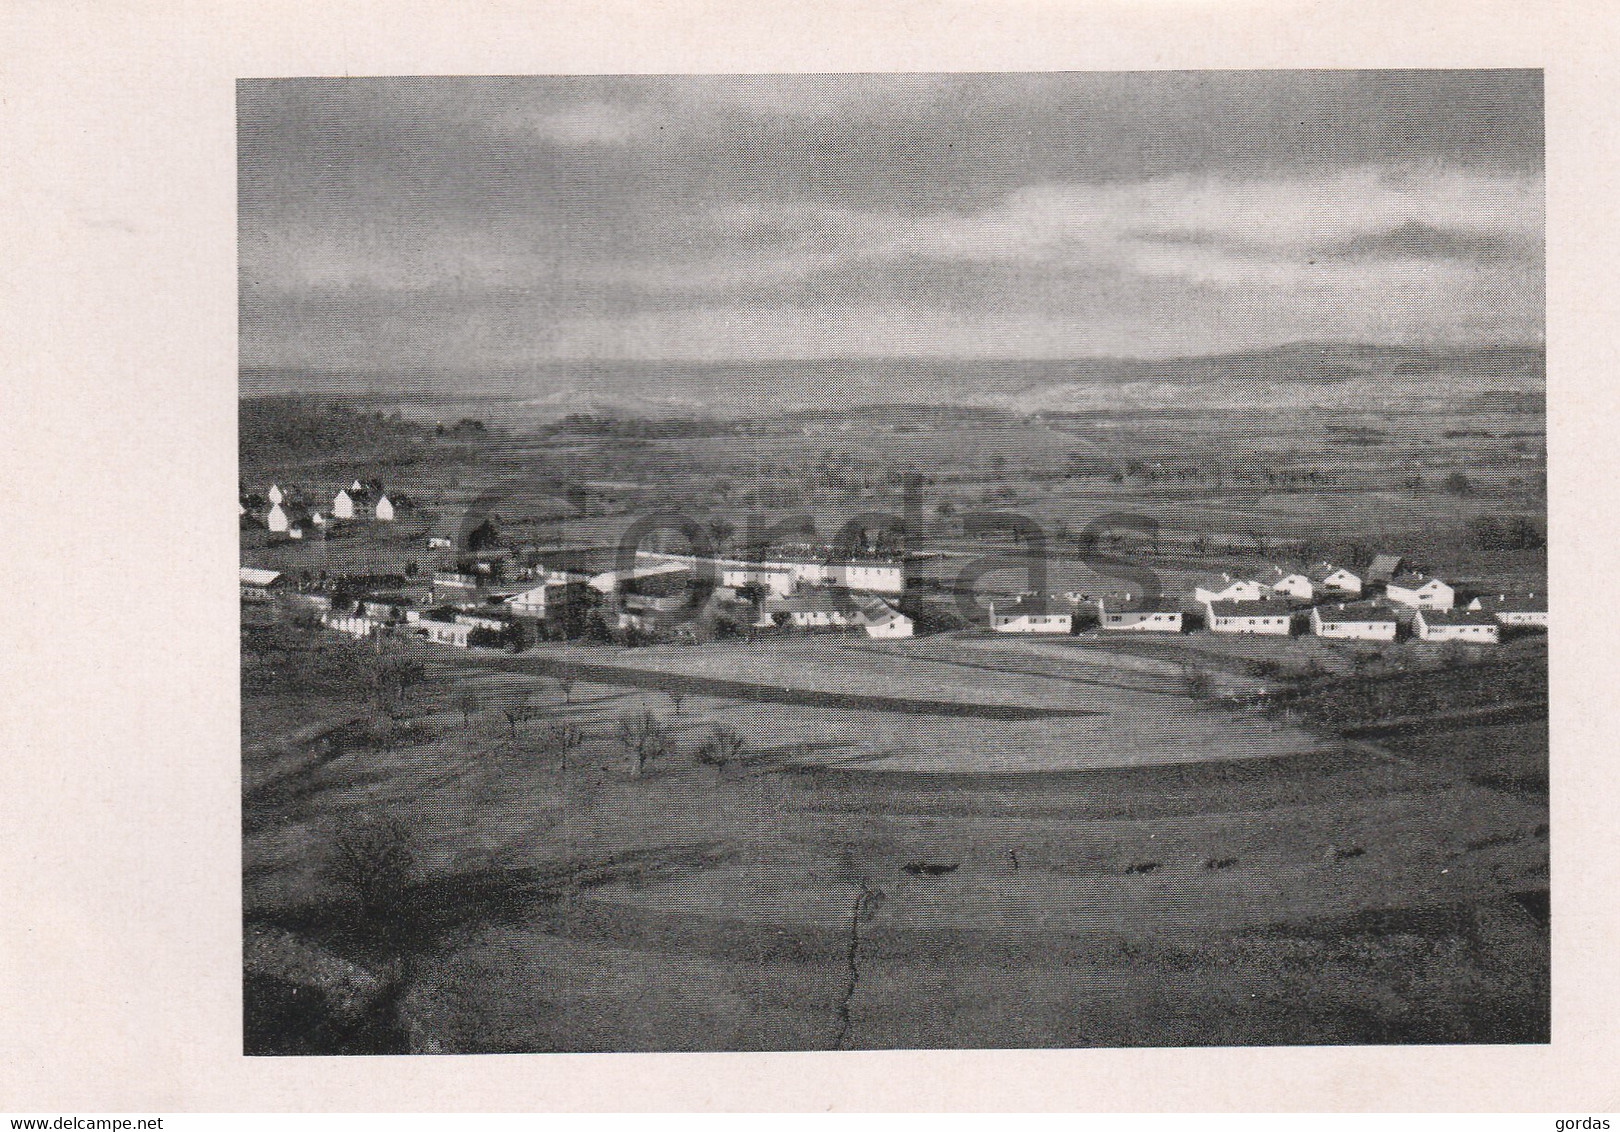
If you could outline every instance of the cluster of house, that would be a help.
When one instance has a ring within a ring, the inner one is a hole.
[[[1456,590],[1441,578],[1405,569],[1399,555],[1375,557],[1366,577],[1324,561],[1301,571],[1273,566],[1256,577],[1212,576],[1196,583],[1190,604],[1202,613],[1205,629],[1219,633],[1290,636],[1302,615],[1315,635],[1330,639],[1393,641],[1405,620],[1418,640],[1498,643],[1502,626],[1548,626],[1547,604],[1544,594],[1475,596],[1464,608],[1458,608]],[[1067,604],[1030,595],[990,605],[990,627],[998,632],[1072,633],[1077,606],[1095,605],[1099,628],[1105,632],[1183,632],[1185,610],[1181,602],[1164,597],[1148,599],[1129,594],[1091,599],[1069,594]],[[1372,586],[1381,586],[1381,597],[1372,596]]]
[[[390,498],[379,481],[364,483],[357,479],[351,485],[336,492],[327,511],[323,512],[304,492],[272,484],[263,496],[244,494],[239,498],[239,518],[261,521],[269,531],[284,534],[289,538],[322,537],[335,520],[393,522],[398,504]]]
[[[377,593],[336,609],[329,592],[297,592],[298,599],[316,609],[327,627],[363,638],[386,627],[462,648],[477,642],[476,629],[499,632],[519,621],[539,622],[587,596],[623,629],[656,630],[684,612],[704,577],[715,585],[706,600],[752,610],[755,627],[790,627],[806,630],[859,629],[872,638],[896,639],[913,636],[914,622],[885,599],[904,590],[904,573],[899,561],[866,557],[846,562],[809,553],[767,562],[745,562],[643,552],[630,568],[588,572],[541,567],[522,580],[502,585],[477,572],[435,571],[425,592]],[[299,590],[276,571],[241,567],[241,596],[246,601],[270,601],[279,593]]]

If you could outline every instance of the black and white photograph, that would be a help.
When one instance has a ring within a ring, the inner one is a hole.
[[[1536,69],[263,77],[236,83],[243,1053],[265,1055],[1542,1044],[1551,1040],[1545,205],[1542,73]]]

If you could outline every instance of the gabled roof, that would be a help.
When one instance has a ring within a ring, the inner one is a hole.
[[[1208,603],[1214,617],[1234,617],[1249,618],[1287,616],[1291,614],[1293,608],[1286,602],[1273,599],[1262,599],[1255,601],[1216,601]]]
[[[785,612],[790,613],[839,613],[848,616],[856,613],[856,608],[848,596],[821,589],[807,589],[793,596],[766,600],[765,607],[767,613]]]
[[[1341,571],[1356,577],[1352,571],[1338,567],[1328,561],[1322,561],[1313,565],[1305,572],[1307,577],[1314,582],[1321,582],[1332,575]]]
[[[1331,603],[1318,606],[1314,611],[1319,620],[1326,623],[1396,623],[1398,619],[1391,609],[1368,603]]]
[[[1180,605],[1172,599],[1162,596],[1152,600],[1139,597],[1114,598],[1106,597],[1098,601],[1100,608],[1107,613],[1180,613]]]
[[[1368,572],[1371,577],[1388,577],[1400,570],[1403,562],[1402,555],[1380,554],[1374,556]]]
[[[1494,616],[1483,610],[1454,609],[1445,611],[1427,610],[1419,610],[1416,616],[1421,617],[1427,625],[1495,625]]]
[[[1548,602],[1545,594],[1539,595],[1532,593],[1527,595],[1503,594],[1479,599],[1483,612],[1539,612],[1544,613],[1548,611]]]
[[[244,566],[239,568],[240,583],[248,585],[265,586],[272,584],[282,576],[280,572],[271,570]]]
[[[1072,615],[1067,603],[1050,597],[1042,600],[1026,595],[1007,603],[993,602],[994,615],[998,617],[1009,617],[1059,615]]]
[[[1437,583],[1442,585],[1446,584],[1441,579],[1423,574],[1415,573],[1403,573],[1391,579],[1389,584],[1408,589],[1419,589],[1431,584]]]

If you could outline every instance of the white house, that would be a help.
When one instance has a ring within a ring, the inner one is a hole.
[[[1274,594],[1309,602],[1314,597],[1315,585],[1311,578],[1304,573],[1288,571],[1273,565],[1257,580]]]
[[[1342,603],[1320,605],[1311,609],[1310,620],[1312,632],[1317,636],[1334,639],[1393,641],[1397,635],[1398,622],[1394,613],[1386,608],[1368,604]]]
[[[1471,611],[1482,611],[1492,615],[1499,624],[1506,626],[1529,626],[1543,628],[1548,628],[1548,603],[1545,595],[1530,594],[1526,595],[1501,594],[1495,597],[1475,598],[1466,608]]]
[[[394,506],[385,493],[379,495],[373,510],[373,517],[379,521],[390,522],[394,520],[395,516]]]
[[[274,590],[280,587],[283,576],[277,571],[248,567],[239,567],[241,595],[242,600],[255,601],[270,601]]]
[[[1112,632],[1159,632],[1180,633],[1183,628],[1183,613],[1172,601],[1162,598],[1151,602],[1140,598],[1132,599],[1127,595],[1125,599],[1102,598],[1097,601],[1101,630]]]
[[[284,495],[278,484],[273,483],[266,494],[267,499],[273,504],[278,504],[283,501]]]
[[[1360,577],[1347,569],[1336,567],[1325,560],[1315,564],[1306,571],[1306,575],[1318,591],[1339,596],[1358,596],[1362,593],[1363,583]]]
[[[857,559],[827,564],[828,583],[853,590],[893,594],[904,593],[904,572],[900,562],[886,559]]]
[[[1228,573],[1201,579],[1195,587],[1194,598],[1200,605],[1212,602],[1238,602],[1259,601],[1267,596],[1266,589],[1259,581],[1252,579],[1235,579]]]
[[[537,618],[546,618],[549,608],[562,599],[566,587],[584,583],[586,578],[561,571],[551,571],[546,573],[538,585],[511,595],[504,599],[505,604],[514,614]]]
[[[1049,634],[1068,634],[1072,632],[1072,610],[1059,608],[1051,599],[1042,600],[1026,595],[1008,603],[991,602],[989,608],[989,623],[992,630],[999,632]]]
[[[913,637],[914,631],[914,621],[908,616],[901,613],[879,597],[872,596],[862,599],[859,606],[861,621],[868,637],[883,639],[900,639]]]
[[[850,625],[858,619],[859,611],[849,601],[825,590],[798,593],[791,597],[767,600],[764,604],[765,613],[777,624],[787,623],[799,628],[832,628]]]
[[[456,647],[467,648],[470,634],[476,626],[460,622],[445,622],[423,617],[415,623],[414,633],[417,637],[443,644],[448,644]]]
[[[1499,642],[1499,626],[1494,616],[1484,611],[1419,608],[1413,620],[1414,631],[1420,640],[1435,642],[1459,640],[1471,643],[1485,643],[1494,644]]]
[[[355,498],[348,489],[341,489],[334,497],[331,511],[335,518],[344,519],[354,519],[356,514]],[[357,493],[359,488],[354,489]]]
[[[439,536],[431,536],[427,538],[427,548],[434,550],[450,550],[454,548],[454,543],[450,538]]]
[[[1409,573],[1399,575],[1389,581],[1386,587],[1386,595],[1392,601],[1412,608],[1430,610],[1451,610],[1455,597],[1453,588],[1438,578]]]
[[[691,568],[686,562],[673,560],[653,563],[649,565],[633,567],[627,570],[608,570],[590,577],[588,584],[591,588],[605,594],[616,592],[628,583],[640,579],[651,578],[688,572]]]
[[[770,596],[781,597],[791,594],[797,586],[793,571],[783,565],[769,566],[730,562],[722,562],[720,566],[720,584],[733,589],[738,589],[747,586],[757,586]]]
[[[1291,633],[1292,611],[1287,602],[1277,599],[1205,602],[1206,626],[1212,631],[1225,633],[1287,636]]]
[[[266,525],[269,530],[275,532],[286,532],[290,525],[290,518],[279,502],[273,504],[266,516]]]

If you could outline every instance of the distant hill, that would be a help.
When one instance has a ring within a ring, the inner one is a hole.
[[[367,374],[244,368],[240,377],[243,395],[301,390],[360,399],[372,404],[421,407],[446,420],[495,402],[514,420],[557,421],[572,414],[697,419],[714,417],[740,419],[801,413],[807,420],[885,405],[994,410],[1018,414],[1090,407],[1116,390],[1152,391],[1159,402],[1174,403],[1197,385],[1235,392],[1277,383],[1297,387],[1367,384],[1392,395],[1418,392],[1439,379],[1466,393],[1538,387],[1544,380],[1544,350],[1538,346],[1497,346],[1453,352],[1350,343],[1297,343],[1261,350],[1182,358],[978,359],[864,358],[712,363],[625,361],[557,362],[501,372],[453,373],[418,371]]]

